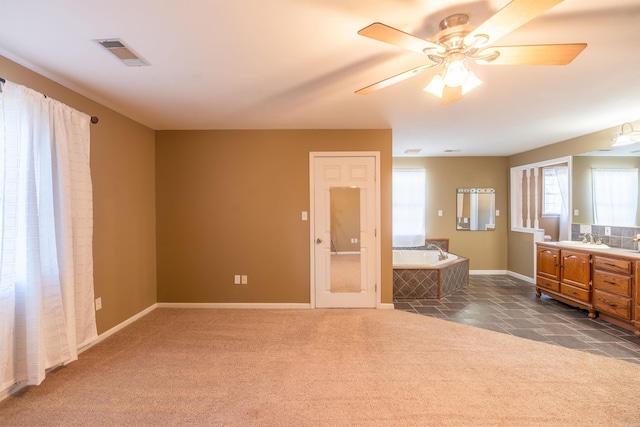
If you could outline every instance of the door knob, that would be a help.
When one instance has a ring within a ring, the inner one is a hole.
[[[318,245],[322,243],[323,240],[321,238],[317,238],[316,240],[316,244],[318,244]]]

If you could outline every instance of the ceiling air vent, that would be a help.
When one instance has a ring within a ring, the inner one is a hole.
[[[130,48],[120,39],[101,39],[95,41],[123,62],[126,66],[133,67],[146,66],[151,65],[146,60],[142,58]]]

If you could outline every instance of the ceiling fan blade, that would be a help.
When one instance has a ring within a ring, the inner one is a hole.
[[[492,44],[505,35],[521,26],[532,19],[556,5],[564,0],[513,0],[491,17],[472,31],[472,32],[464,38],[467,44],[471,44],[476,36],[484,36],[488,37],[487,43]]]
[[[445,85],[443,91],[441,104],[444,105],[461,100],[463,96],[462,93],[462,86],[454,87],[450,87]]]
[[[391,44],[422,54],[425,49],[436,49],[439,51],[444,52],[444,48],[439,45],[415,36],[397,29],[381,23],[376,22],[358,31],[360,35]]]
[[[478,64],[489,65],[566,65],[573,61],[586,47],[587,43],[576,43],[574,44],[529,45],[519,46],[493,46],[487,49],[487,51],[496,51],[501,54],[494,60],[490,61],[477,60]]]
[[[434,65],[422,65],[381,81],[360,89],[355,92],[357,94],[367,94],[373,91],[381,89],[404,80],[414,76],[422,73],[427,69],[432,67]]]

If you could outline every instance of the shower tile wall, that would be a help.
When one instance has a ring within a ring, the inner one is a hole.
[[[611,236],[605,236],[605,226],[599,225],[591,225],[591,231],[596,239],[602,239],[602,243],[617,248],[633,250],[637,250],[638,248],[637,243],[632,240],[633,236],[640,234],[640,227],[621,227],[611,226]],[[572,240],[581,240],[583,233],[580,233],[580,224],[572,224]]]

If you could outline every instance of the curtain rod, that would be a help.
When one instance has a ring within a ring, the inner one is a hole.
[[[96,116],[91,116],[90,118],[90,122],[93,124],[97,124],[99,122],[99,118]],[[4,78],[0,77],[0,83],[6,83],[6,81]],[[44,95],[45,97],[47,96],[45,95]],[[0,91],[1,93],[1,89]]]

